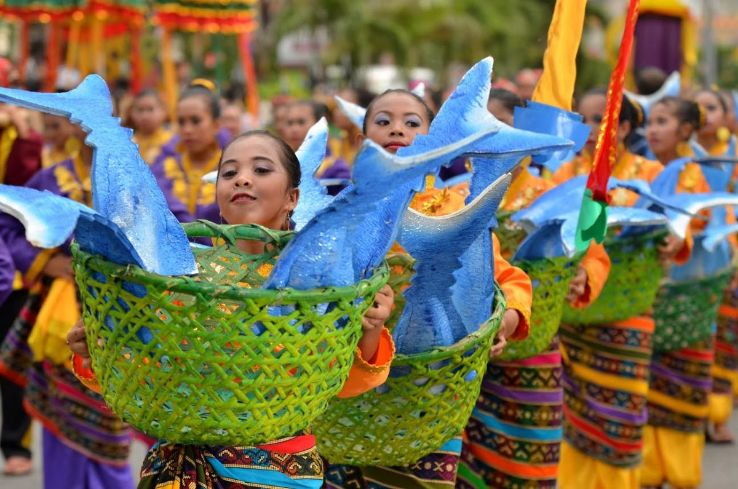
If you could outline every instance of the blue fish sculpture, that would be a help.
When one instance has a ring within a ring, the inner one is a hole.
[[[270,287],[289,287],[305,288],[329,285],[346,285],[366,276],[381,262],[396,238],[399,220],[407,208],[414,192],[422,188],[425,174],[434,173],[443,165],[460,156],[482,156],[499,159],[559,149],[572,145],[562,139],[513,129],[499,122],[486,109],[492,71],[492,58],[486,58],[469,70],[431,124],[428,135],[418,135],[411,146],[400,149],[394,157],[370,141],[366,141],[353,166],[354,184],[345,190],[326,208],[315,216],[283,251],[266,285]]]
[[[363,130],[364,121],[367,109],[351,102],[347,101],[339,96],[334,96],[335,99],[339,108],[343,113],[358,129]]]
[[[648,95],[644,95],[636,94],[627,90],[624,93],[631,99],[636,101],[643,109],[645,117],[647,116],[652,105],[661,99],[667,96],[678,96],[681,90],[681,78],[680,73],[675,71],[667,78],[662,86],[655,93]]]
[[[120,126],[120,120],[112,116],[112,104],[109,91],[103,79],[96,75],[89,75],[76,89],[62,93],[41,93],[5,88],[0,88],[0,102],[21,106],[34,110],[67,117],[74,123],[79,123],[88,134],[85,142],[95,148],[91,176],[94,208],[104,220],[100,220],[100,225],[106,226],[109,221],[117,226],[112,232],[89,237],[90,243],[99,238],[102,256],[110,258],[104,250],[125,248],[130,242],[144,270],[164,275],[185,275],[197,273],[195,259],[184,231],[168,208],[166,200],[148,166],[143,160],[131,139],[132,131]],[[127,243],[103,243],[102,240],[115,236],[118,229],[126,236]]]
[[[120,264],[135,264],[143,267],[142,260],[135,249],[118,226],[89,207],[47,191],[41,191],[30,188],[5,185],[0,185],[0,210],[13,216],[23,224],[26,234],[26,238],[31,244],[40,248],[55,248],[61,246],[74,235],[82,250],[95,255],[105,256],[108,260]]]
[[[300,195],[297,207],[292,216],[295,226],[295,230],[300,230],[321,210],[327,206],[334,198],[327,193],[327,189],[316,180],[315,174],[325,158],[328,141],[328,125],[325,118],[321,118],[308,132],[305,139],[296,152],[300,164],[302,176],[299,187]]]
[[[493,293],[492,270],[488,276],[488,283],[474,282],[466,287],[468,294],[462,303],[455,302],[448,292],[456,280],[454,272],[461,269],[462,256],[479,234],[489,234],[496,221],[494,216],[511,178],[509,174],[501,177],[491,185],[473,202],[459,211],[443,217],[429,217],[410,209],[403,215],[398,241],[415,259],[415,274],[405,292],[406,304],[393,333],[398,352],[406,354],[418,353],[436,347],[452,345],[479,328],[489,318]],[[480,264],[485,262],[485,257],[477,256],[475,261]],[[487,297],[488,301],[476,300]]]
[[[534,157],[533,162],[545,167],[554,172],[565,162],[571,160],[584,145],[591,129],[588,125],[583,123],[583,118],[580,114],[538,102],[528,101],[525,107],[514,107],[514,127],[539,133],[556,135],[573,141],[573,146],[560,151],[554,152],[544,157]]]

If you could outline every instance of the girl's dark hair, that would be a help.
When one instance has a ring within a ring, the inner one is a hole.
[[[412,97],[422,105],[426,112],[426,116],[430,125],[435,115],[432,110],[422,98],[408,90],[404,89],[389,89],[384,92],[373,99],[367,107],[362,128],[362,132],[366,135],[367,121],[369,118],[373,108],[377,101],[386,95],[396,93],[408,95]]]
[[[631,129],[625,140],[639,127],[643,125],[644,121],[644,115],[643,110],[639,103],[624,94],[622,100],[618,121],[621,126],[623,122],[630,122]],[[589,96],[601,96],[607,98],[607,88],[598,87],[589,90],[577,100],[579,105],[583,99]]]
[[[216,120],[220,118],[221,107],[219,98],[214,91],[200,84],[191,85],[186,89],[183,92],[179,97],[178,102],[182,101],[189,98],[198,97],[202,98],[212,117]]]
[[[654,105],[664,105],[672,109],[675,116],[680,123],[687,123],[692,125],[694,130],[699,130],[704,123],[704,118],[703,113],[699,105],[695,102],[671,96],[667,96],[657,101]]]
[[[717,91],[706,87],[701,89],[695,93],[695,99],[698,94],[703,93],[707,93],[713,95],[718,101],[724,113],[724,114],[728,115],[729,111],[728,103],[721,93]]]
[[[514,113],[514,107],[523,107],[524,105],[522,100],[519,96],[512,92],[508,90],[500,88],[491,88],[489,96],[489,101],[496,100],[503,104],[503,105],[509,112]]]
[[[301,179],[301,172],[300,163],[294,151],[280,138],[265,130],[250,130],[239,135],[229,142],[223,149],[218,166],[218,174],[220,173],[220,169],[226,149],[239,140],[255,136],[262,136],[267,138],[276,143],[280,154],[280,162],[286,170],[288,174],[290,188],[295,188],[299,186]]]

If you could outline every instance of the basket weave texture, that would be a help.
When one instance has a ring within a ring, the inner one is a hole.
[[[339,392],[348,374],[361,333],[361,317],[390,274],[384,266],[370,278],[350,287],[305,290],[269,290],[260,288],[281,249],[288,243],[292,233],[271,231],[257,226],[220,226],[204,221],[185,226],[188,236],[216,238],[216,247],[194,249],[200,274],[192,277],[165,277],[148,273],[135,266],[120,266],[75,249],[75,273],[83,304],[83,314],[92,363],[106,402],[123,420],[152,437],[185,444],[230,445],[250,445],[274,440],[303,431]],[[266,242],[264,254],[248,255],[236,248],[236,239],[260,240]]]
[[[517,360],[531,357],[537,355],[547,348],[557,331],[559,326],[570,281],[574,276],[579,262],[579,258],[557,257],[558,258],[529,261],[521,261],[513,264],[524,270],[530,278],[533,286],[533,299],[528,338],[520,341],[509,341],[503,352],[496,360],[503,361]]]
[[[588,325],[605,324],[623,320],[646,313],[651,309],[664,272],[663,267],[659,261],[658,244],[664,235],[663,231],[656,232],[624,238],[608,238],[604,244],[611,261],[611,269],[606,283],[598,299],[587,308],[577,309],[565,304],[561,321],[572,325]]]
[[[684,348],[694,343],[706,340],[713,334],[719,307],[723,298],[724,291],[732,275],[731,270],[717,275],[700,280],[664,284],[659,290],[653,305],[653,314],[655,322],[655,329],[653,337],[654,349],[658,351],[672,351]]]
[[[393,361],[389,378],[385,384],[354,398],[332,400],[328,408],[312,425],[317,438],[320,453],[334,464],[397,466],[409,465],[440,447],[444,443],[462,432],[476,402],[489,358],[489,351],[506,307],[503,294],[497,288],[493,315],[479,330],[453,345],[414,355],[397,355]]]
[[[497,213],[498,226],[494,229],[494,234],[496,235],[500,244],[500,252],[503,257],[512,257],[528,233],[517,223],[510,218],[515,213],[511,211],[501,211]]]

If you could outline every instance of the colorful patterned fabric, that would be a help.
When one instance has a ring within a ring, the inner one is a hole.
[[[723,302],[718,312],[717,329],[715,344],[715,359],[713,367],[713,385],[712,392],[720,395],[733,396],[734,388],[738,386],[738,298],[737,291],[727,290]]]
[[[131,435],[127,425],[114,415],[105,404],[101,396],[84,387],[71,372],[62,366],[55,366],[48,362],[34,364],[28,372],[28,382],[25,395],[25,406],[30,415],[41,421],[45,428],[69,446],[89,459],[106,464],[120,466],[127,465]]]
[[[451,488],[455,486],[457,472],[460,456],[462,441],[460,436],[449,441],[436,451],[423,457],[411,466],[405,467],[357,467],[334,465],[329,465],[326,471],[326,489],[378,489],[411,488],[436,489]]]
[[[459,469],[457,487],[466,489],[499,488],[555,488],[562,435],[562,408],[563,394],[561,382],[561,357],[558,338],[554,338],[549,348],[540,355],[520,361],[490,363],[483,381],[481,394],[466,429],[466,441],[462,450],[462,463]]]
[[[605,325],[577,327],[562,324],[560,330],[562,349],[564,400],[564,439],[574,448],[592,458],[603,461],[610,465],[626,468],[635,467],[641,462],[642,434],[648,415],[646,408],[650,362],[652,351],[651,340],[654,328],[654,321],[648,317],[636,317],[623,321]]]
[[[237,489],[320,488],[323,483],[323,463],[317,452],[314,435],[300,435],[253,447],[205,447],[162,443],[154,446],[148,453],[142,468],[139,489]]]
[[[21,310],[0,346],[0,375],[23,387],[27,384],[26,374],[32,363],[33,356],[27,341],[38,313],[48,291],[49,282],[47,279],[44,283],[40,283],[31,290]]]
[[[704,424],[709,411],[709,395],[712,389],[712,366],[714,359],[714,340],[710,339],[679,350],[666,352],[653,352],[648,400],[648,422],[650,426],[670,428],[674,430],[691,433],[701,433],[704,429]]]

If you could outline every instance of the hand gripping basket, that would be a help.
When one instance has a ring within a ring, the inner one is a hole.
[[[732,269],[714,276],[699,280],[680,282],[667,282],[659,290],[653,305],[653,314],[655,322],[655,329],[653,337],[653,346],[656,351],[671,351],[683,348],[700,341],[707,340],[712,335],[718,312],[723,296],[724,291],[732,275]]]
[[[83,315],[94,369],[106,403],[125,421],[152,437],[188,444],[227,445],[261,443],[292,435],[306,428],[340,390],[348,374],[361,332],[361,318],[378,290],[388,279],[388,270],[383,266],[373,277],[350,287],[309,290],[268,290],[259,288],[283,246],[290,240],[290,233],[273,232],[257,226],[222,226],[201,222],[185,226],[189,236],[217,238],[218,246],[194,250],[200,271],[198,276],[165,277],[148,273],[135,266],[120,266],[75,249],[75,272],[83,304]],[[247,255],[234,246],[237,239],[261,240],[266,243],[263,255]]]
[[[565,304],[562,322],[573,325],[584,325],[605,324],[623,320],[645,313],[650,310],[664,273],[663,267],[659,260],[657,245],[665,235],[665,231],[660,230],[655,232],[623,238],[609,236],[604,244],[611,261],[611,269],[606,283],[598,299],[587,308],[577,309]]]
[[[489,350],[500,324],[506,305],[501,291],[497,288],[492,317],[477,331],[451,346],[413,355],[398,354],[393,361],[389,378],[385,384],[354,398],[332,400],[328,408],[312,425],[320,453],[333,464],[400,466],[408,465],[437,449],[450,439],[462,432],[476,402],[489,357]]]
[[[526,339],[519,341],[512,340],[508,342],[502,354],[496,360],[503,361],[518,360],[532,357],[545,350],[558,330],[570,281],[576,273],[580,258],[558,257],[556,258],[531,261],[521,261],[513,264],[524,270],[530,278],[533,286],[533,298],[529,334]]]

